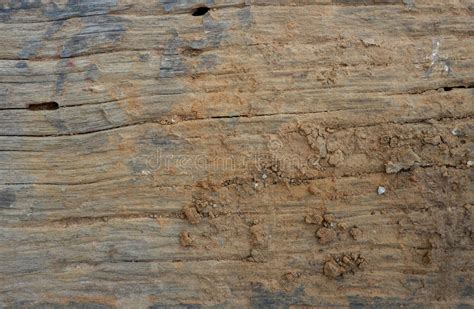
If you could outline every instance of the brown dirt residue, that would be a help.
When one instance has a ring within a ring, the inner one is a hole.
[[[343,276],[348,273],[352,273],[358,270],[363,268],[366,262],[366,261],[360,254],[356,254],[352,253],[353,254],[344,254],[338,257],[332,258],[325,262],[323,269],[324,275],[330,278],[335,278],[341,276]]]
[[[191,232],[186,231],[182,231],[180,234],[180,242],[183,247],[188,247],[193,245],[194,241],[190,233]]]
[[[317,238],[319,239],[319,243],[324,245],[334,241],[337,237],[337,232],[332,229],[324,227],[318,229],[316,233]]]

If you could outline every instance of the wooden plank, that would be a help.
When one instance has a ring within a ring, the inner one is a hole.
[[[469,1],[333,0],[301,1],[292,0],[134,1],[125,0],[49,1],[8,1],[0,3],[0,126],[0,307],[5,308],[309,308],[469,308],[474,305],[473,181],[474,43],[473,5]],[[204,6],[203,16],[194,12]]]
[[[82,27],[68,22],[60,25],[52,37],[41,39],[42,46],[26,57],[19,56],[24,48],[31,52],[30,41],[34,41],[41,26],[25,24],[25,35],[12,37],[8,34],[18,28],[18,24],[2,24],[3,41],[10,46],[18,46],[18,50],[6,49],[1,62],[2,116],[5,120],[0,130],[8,135],[22,135],[75,134],[155,120],[164,123],[193,119],[225,116],[320,112],[361,109],[365,113],[386,104],[400,104],[389,99],[388,94],[397,95],[423,93],[440,89],[472,87],[472,57],[474,46],[471,41],[461,40],[473,30],[472,17],[466,13],[453,17],[450,12],[441,10],[435,18],[448,21],[439,29],[432,30],[433,9],[421,9],[413,19],[415,13],[399,7],[295,7],[289,15],[287,7],[274,7],[272,16],[266,14],[266,7],[250,7],[241,8],[222,8],[203,20],[183,14],[168,16],[125,17],[127,26],[115,43],[105,38],[99,42],[93,40],[110,32],[109,28],[120,28],[121,22],[89,20],[86,16]],[[56,101],[60,109],[39,114],[27,110],[29,105]],[[390,18],[378,23],[371,17],[390,12]],[[297,35],[306,28],[321,29],[316,33],[303,36]],[[327,29],[335,20],[345,20],[337,28]],[[367,101],[367,106],[353,105],[359,100]]]

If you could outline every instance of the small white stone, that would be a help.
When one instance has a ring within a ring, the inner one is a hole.
[[[474,165],[474,161],[467,161],[467,165],[468,167],[472,167]]]
[[[265,179],[268,177],[266,176],[268,175],[264,174],[262,175],[262,179],[266,180]]]
[[[380,195],[381,195],[385,194],[386,190],[385,187],[381,186],[379,186],[377,190],[377,194]]]
[[[461,130],[458,128],[453,128],[455,129],[452,129],[451,133],[453,134],[451,135],[457,136],[461,136],[462,134]]]
[[[444,71],[448,73],[450,72],[450,67],[449,66],[445,64],[444,67]]]

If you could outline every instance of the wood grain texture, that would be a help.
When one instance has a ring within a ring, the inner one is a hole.
[[[372,0],[215,0],[205,1],[89,0],[0,1],[0,202],[0,308],[334,308],[471,308],[474,304],[473,181],[474,121],[474,5],[472,1]],[[203,16],[192,16],[193,10],[204,5],[211,9]]]

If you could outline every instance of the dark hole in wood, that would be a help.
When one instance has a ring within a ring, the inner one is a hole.
[[[44,103],[36,103],[30,104],[28,105],[28,109],[32,111],[51,110],[56,110],[59,108],[59,104],[56,102],[46,102]]]
[[[445,87],[441,88],[445,91],[450,91],[454,89],[470,89],[474,88],[474,85],[463,85],[461,86]]]
[[[210,9],[208,7],[202,6],[204,7],[200,7],[193,10],[192,15],[193,16],[201,16],[206,14]]]

